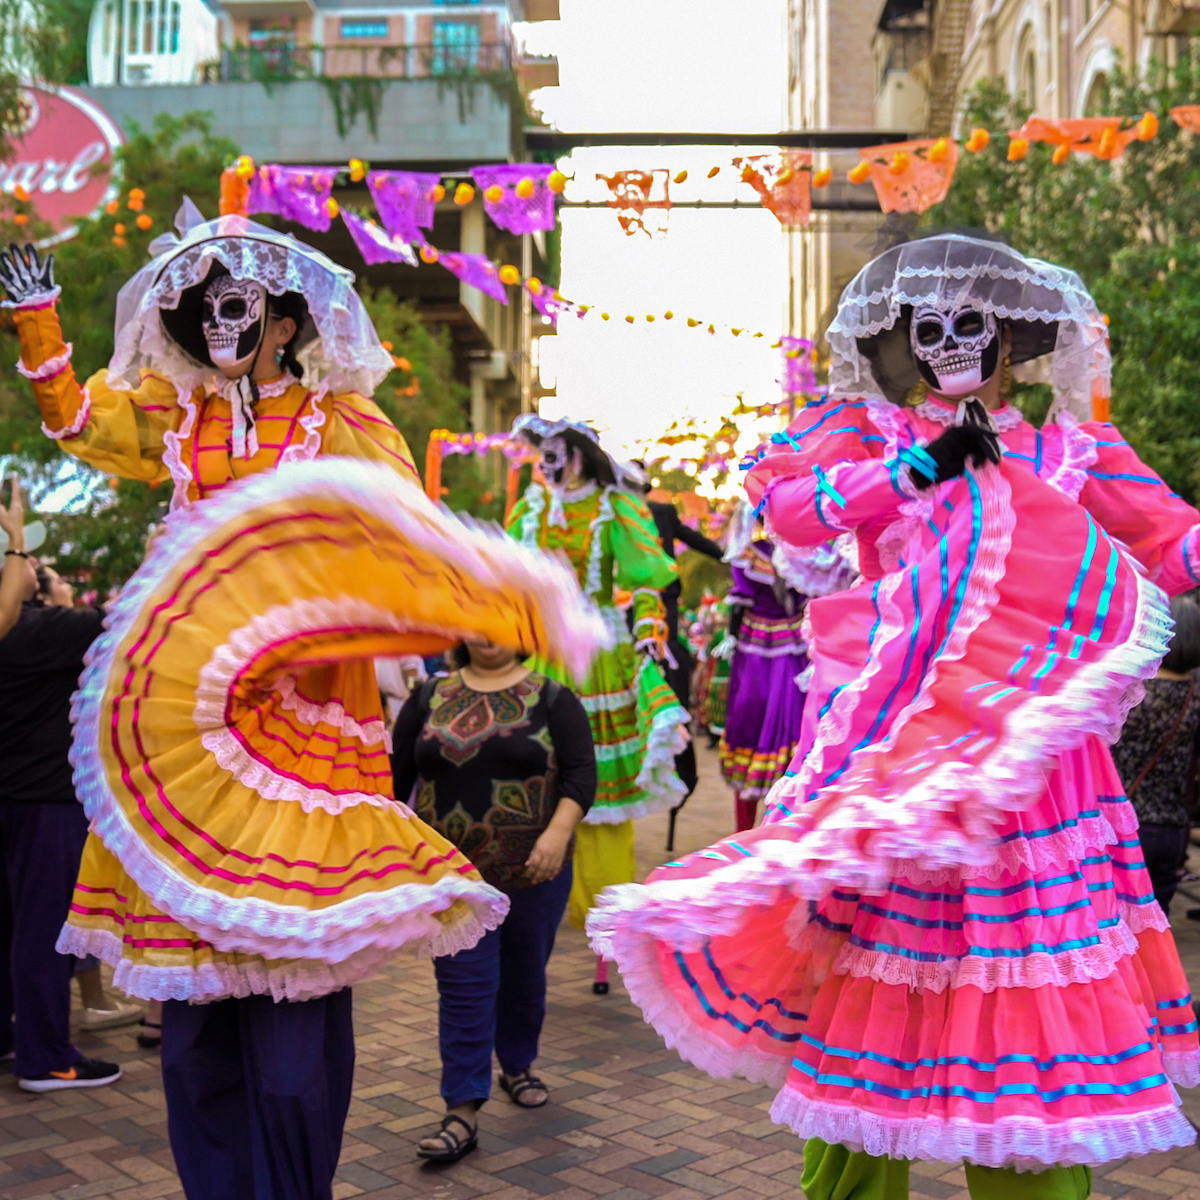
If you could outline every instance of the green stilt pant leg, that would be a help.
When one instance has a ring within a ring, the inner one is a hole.
[[[804,1167],[801,1186],[808,1200],[909,1200],[909,1164],[907,1160],[875,1157],[811,1138],[804,1145]],[[1018,1172],[1012,1168],[993,1168],[964,1164],[971,1200],[1087,1200],[1092,1188],[1091,1168],[1083,1166],[1057,1167],[1038,1173]]]

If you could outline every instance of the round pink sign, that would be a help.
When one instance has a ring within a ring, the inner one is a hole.
[[[115,151],[124,141],[114,121],[94,102],[67,86],[52,90],[34,86],[22,87],[21,100],[24,118],[22,134],[13,138],[13,157],[0,166],[0,190],[9,195],[19,186],[28,192],[36,214],[53,225],[59,237],[71,235],[73,222],[93,212],[116,192],[111,180]]]

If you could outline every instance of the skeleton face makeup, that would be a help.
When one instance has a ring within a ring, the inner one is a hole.
[[[577,450],[572,451],[563,437],[548,437],[541,442],[540,449],[542,474],[547,485],[553,488],[560,488],[564,486],[568,475],[572,468],[579,472],[582,462],[582,454]]]
[[[235,378],[252,366],[262,341],[265,326],[266,306],[266,289],[253,280],[238,280],[224,274],[210,282],[204,293],[202,326],[211,359],[228,377]]]
[[[994,316],[969,305],[947,310],[931,307],[917,308],[913,314],[910,327],[910,344],[918,370],[927,384],[940,395],[957,398],[974,392],[993,376],[998,366],[1000,345],[999,330]]]

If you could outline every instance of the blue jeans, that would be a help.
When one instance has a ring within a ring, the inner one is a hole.
[[[511,893],[511,909],[502,927],[491,931],[471,949],[433,960],[439,995],[439,1044],[442,1063],[441,1095],[449,1109],[474,1101],[480,1106],[490,1095],[493,1048],[506,1076],[521,1074],[535,1061],[546,1007],[546,967],[571,888],[572,868],[569,860],[557,878]]]

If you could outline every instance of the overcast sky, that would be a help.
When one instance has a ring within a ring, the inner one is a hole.
[[[544,414],[591,420],[614,452],[638,450],[684,412],[714,420],[730,410],[740,390],[755,403],[778,399],[779,352],[769,348],[781,332],[787,281],[783,236],[777,220],[767,211],[673,211],[661,241],[623,233],[612,210],[563,210],[562,294],[611,312],[608,324],[591,312],[583,321],[564,317],[557,337],[543,341],[544,373],[556,375],[558,396],[542,402]],[[786,71],[781,0],[561,0],[561,22],[525,28],[529,49],[559,55],[561,87],[537,95],[547,119],[563,130],[773,132],[782,128]],[[561,165],[574,178],[567,199],[604,199],[608,190],[595,182],[596,171],[663,167],[690,172],[686,185],[671,188],[676,199],[755,199],[727,164],[734,151],[727,148],[581,149]],[[758,340],[687,329],[686,316],[765,332]],[[722,164],[722,174],[710,183],[707,170]],[[626,312],[639,317],[635,327],[624,323]],[[651,326],[642,319],[650,311],[660,318]],[[661,318],[667,309],[679,315],[670,323]]]

